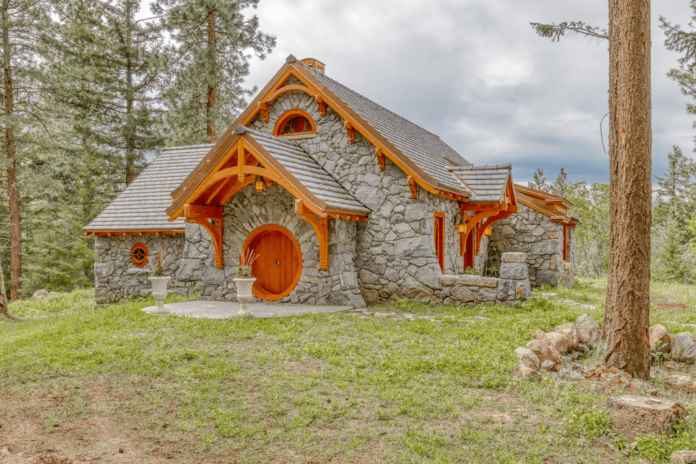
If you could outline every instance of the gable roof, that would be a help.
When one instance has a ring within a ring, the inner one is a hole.
[[[169,223],[165,210],[171,203],[170,191],[181,183],[202,158],[209,152],[213,144],[207,144],[163,149],[160,155],[115,199],[88,225],[84,228],[85,232],[114,231],[144,231],[148,230],[157,231],[184,230],[184,222],[182,218]]]
[[[364,214],[368,214],[370,210],[357,200],[307,153],[291,140],[287,140],[258,131],[246,128],[247,132],[271,155],[286,168],[289,172],[318,198],[324,201],[329,208],[341,209]]]
[[[516,184],[514,186],[515,193],[519,202],[555,220],[570,224],[580,224],[579,219],[571,215],[569,211],[573,204],[561,196]]]
[[[499,203],[503,201],[508,182],[511,178],[511,164],[500,164],[502,165],[470,166],[449,167],[449,170],[463,185],[472,191],[472,195],[467,202],[471,203],[487,203],[494,202]]]

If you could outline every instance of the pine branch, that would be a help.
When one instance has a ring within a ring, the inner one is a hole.
[[[538,35],[545,38],[549,38],[554,42],[558,42],[562,36],[585,36],[595,38],[598,40],[609,39],[608,30],[597,27],[593,27],[582,22],[563,22],[557,25],[554,23],[550,24],[534,23],[529,23]]]

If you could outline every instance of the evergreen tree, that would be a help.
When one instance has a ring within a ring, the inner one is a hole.
[[[662,225],[670,216],[677,220],[679,230],[684,230],[684,225],[690,216],[692,208],[694,192],[693,177],[696,172],[696,165],[691,159],[684,155],[682,151],[678,146],[673,146],[673,152],[668,154],[668,168],[663,177],[656,176],[657,182],[660,188],[654,203],[653,224]]]
[[[552,185],[550,187],[550,192],[556,195],[564,196],[572,184],[568,179],[565,171],[563,167],[561,167],[559,175]]]
[[[546,183],[546,179],[543,177],[544,173],[539,167],[533,175],[533,180],[527,185],[531,188],[542,191],[546,192],[550,191],[550,186]]]
[[[245,17],[243,11],[250,7],[256,7],[259,0],[155,0],[152,7],[155,14],[163,16],[163,23],[175,44],[169,49],[171,57],[169,68],[173,75],[166,93],[168,111],[164,122],[168,144],[193,144],[215,141],[219,133],[227,129],[240,109],[245,106],[244,96],[253,92],[242,90],[243,79],[249,72],[249,49],[263,60],[275,45],[275,38],[259,31],[259,24],[257,16]]]

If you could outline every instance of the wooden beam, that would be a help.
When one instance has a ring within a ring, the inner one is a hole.
[[[351,144],[355,144],[355,130],[353,124],[349,121],[345,121],[344,126],[346,130]]]
[[[412,200],[413,199],[417,198],[417,184],[415,178],[412,176],[407,176],[407,181],[410,188],[411,196]]]
[[[316,95],[315,100],[317,104],[322,118],[326,117],[327,111],[326,109],[327,107],[326,103],[321,95]]]
[[[244,170],[246,163],[246,157],[244,148],[244,144],[240,141],[238,145],[238,181],[243,182],[245,178]]]
[[[224,232],[223,225],[223,207],[218,207],[186,204],[184,210],[185,221],[198,224],[205,228],[210,233],[215,250],[215,259],[216,267],[220,269],[224,269],[223,243],[223,236]]]
[[[375,154],[377,158],[379,164],[380,170],[384,171],[386,167],[385,156],[384,152],[381,148],[377,148]]]
[[[258,111],[262,116],[264,123],[268,124],[269,122],[269,103],[265,101],[261,101],[257,104],[258,110]]]
[[[328,220],[328,215],[318,216],[306,207],[301,199],[297,199],[295,202],[295,212],[302,217],[302,219],[309,223],[314,229],[318,239],[320,248],[320,269],[328,271],[329,269]]]

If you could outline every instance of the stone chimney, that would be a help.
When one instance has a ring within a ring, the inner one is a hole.
[[[325,75],[325,64],[313,58],[306,58],[301,60],[302,63],[310,67],[322,75]]]

